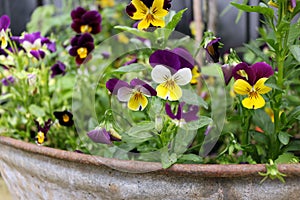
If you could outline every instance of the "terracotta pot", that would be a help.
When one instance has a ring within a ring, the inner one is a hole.
[[[283,199],[299,199],[300,193],[300,164],[288,164],[279,166],[280,171],[288,175],[284,184],[276,180],[267,180],[262,184],[258,184],[262,178],[257,172],[265,172],[265,166],[260,164],[256,165],[211,165],[177,164],[166,170],[161,169],[160,163],[156,163],[133,161],[126,161],[104,158],[72,152],[64,151],[35,145],[9,138],[0,136],[0,168],[4,179],[14,199],[48,199],[66,200],[71,199],[109,199],[116,200],[120,199],[141,200],[170,199],[174,200],[193,199],[205,199],[209,200],[220,199],[274,199],[278,200]],[[138,173],[146,170],[151,172],[146,173]]]

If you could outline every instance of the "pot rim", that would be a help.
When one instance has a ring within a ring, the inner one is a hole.
[[[189,175],[205,177],[235,177],[260,176],[257,172],[266,172],[265,164],[202,164],[175,164],[167,169],[162,169],[161,164],[157,162],[150,162],[126,160],[122,160],[111,158],[107,158],[62,150],[43,146],[40,146],[8,137],[0,136],[0,144],[20,150],[57,159],[64,160],[71,162],[103,167],[104,166],[123,171],[134,173],[153,172],[161,174]],[[279,164],[278,167],[279,171],[289,176],[300,176],[300,164]]]

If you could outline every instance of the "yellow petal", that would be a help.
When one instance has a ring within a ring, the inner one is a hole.
[[[251,95],[243,100],[242,103],[242,104],[245,108],[252,109],[256,109],[261,108],[265,105],[265,101],[263,97],[259,94],[255,92],[255,93],[252,94],[254,95]]]
[[[1,39],[1,47],[2,49],[6,48],[8,44],[6,39],[7,38],[3,37]]]
[[[159,17],[163,17],[167,15],[168,13],[168,11],[164,9],[163,10],[164,0],[154,0],[153,5],[152,3],[151,11],[155,16]]]
[[[264,84],[267,79],[268,78],[263,78],[259,79],[255,84],[254,87],[255,91],[256,91],[260,94],[264,94],[270,92],[272,89],[271,88],[264,85]]]
[[[157,96],[163,99],[172,101],[176,101],[180,99],[182,95],[182,91],[180,87],[175,83],[170,84],[166,83],[161,83],[163,84],[158,85],[156,89],[157,93]]]
[[[135,12],[131,18],[135,20],[140,20],[144,18],[145,18],[148,13],[149,10],[145,4],[140,0],[132,0],[132,3],[135,7],[137,11]]]
[[[159,18],[154,16],[155,17],[151,20],[151,24],[156,27],[164,27],[165,25],[165,21]]]
[[[236,93],[241,95],[245,95],[250,94],[248,93],[252,90],[252,86],[249,83],[242,79],[237,79],[239,80],[236,80],[233,86],[234,90],[235,93],[236,91]]]
[[[150,21],[145,18],[146,19],[141,20],[138,25],[138,29],[140,30],[147,29],[150,25]]]
[[[128,102],[128,108],[131,110],[136,111],[140,111],[145,110],[143,109],[147,106],[148,102],[147,98],[141,93],[139,92],[137,92],[131,96]]]

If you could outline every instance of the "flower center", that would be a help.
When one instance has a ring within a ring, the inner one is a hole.
[[[62,118],[64,122],[68,122],[70,118],[69,117],[67,114],[64,114]]]
[[[77,52],[77,53],[81,59],[86,58],[88,53],[87,48],[83,47],[82,47],[78,49]]]
[[[82,25],[80,28],[81,33],[88,33],[86,32],[90,33],[92,31],[92,27],[91,27],[87,25]]]
[[[39,131],[37,135],[37,142],[40,144],[44,143],[45,138],[45,134],[43,132]]]

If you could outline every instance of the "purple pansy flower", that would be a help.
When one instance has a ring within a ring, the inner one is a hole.
[[[172,119],[176,120],[180,122],[181,121],[188,122],[198,120],[199,116],[198,118],[197,114],[199,110],[199,107],[195,105],[190,105],[187,112],[183,112],[183,108],[185,104],[186,103],[182,102],[178,105],[177,113],[175,115],[172,111],[171,106],[169,103],[166,103],[165,108],[166,114]]]
[[[220,52],[219,54],[220,39],[222,38],[217,38],[213,39],[209,42],[208,43],[205,47],[207,58],[208,61],[211,62],[217,63],[219,62]]]
[[[109,131],[108,131],[104,128],[97,128],[87,133],[88,136],[93,142],[98,143],[106,144],[111,145],[112,143],[112,141],[121,141],[121,136],[112,129]]]
[[[232,72],[233,66],[232,66],[228,64],[224,64],[221,68],[223,73],[225,84],[228,85],[232,77]]]
[[[172,50],[158,50],[151,54],[149,60],[150,64],[154,67],[157,65],[162,65],[168,67],[173,73],[183,68],[188,68],[192,70],[193,69],[195,65],[195,61],[192,56],[186,49],[182,48],[176,48]]]
[[[296,6],[296,0],[290,0],[290,11],[293,12],[293,11]]]
[[[102,20],[101,16],[98,11],[94,10],[92,11],[88,11],[81,7],[78,7],[71,12],[71,16],[73,21],[71,25],[72,28],[75,32],[80,33],[87,33],[96,34],[100,32],[101,30],[101,20]]]
[[[8,40],[8,36],[6,32],[10,24],[10,18],[6,15],[4,15],[0,17],[0,42],[1,46],[0,47],[2,48],[6,48],[8,43],[7,42]]]
[[[72,38],[71,43],[72,48],[69,50],[69,54],[72,56],[76,57],[76,62],[79,66],[81,64],[86,60],[92,59],[91,58],[91,52],[94,48],[94,41],[92,36],[88,33],[85,33],[81,35],[76,35],[76,36]]]
[[[36,138],[35,136],[35,140],[38,145],[42,145],[46,140],[47,142],[47,134],[49,130],[52,125],[52,121],[53,120],[49,119],[44,123],[44,126],[41,126],[38,121],[34,120],[35,123],[38,129],[38,130],[37,133],[38,131]]]
[[[123,102],[127,102],[127,105],[130,110],[136,111],[140,111],[144,110],[148,103],[148,99],[146,97],[152,96],[156,96],[156,92],[150,85],[139,79],[133,79],[129,84],[123,81],[116,79],[110,79],[106,84],[107,89],[113,94],[117,95],[119,101]]]
[[[51,78],[53,78],[58,75],[60,75],[64,76],[66,72],[66,66],[64,65],[65,64],[59,61],[56,61],[58,62],[51,67],[52,75],[51,73]]]
[[[13,76],[9,76],[7,77],[2,79],[1,81],[4,86],[8,86],[13,84],[15,82],[15,78]]]
[[[13,37],[12,39],[15,41],[19,42],[28,54],[30,56],[32,56],[36,58],[37,59],[42,59],[45,57],[46,53],[46,51],[54,52],[56,51],[56,47],[55,43],[50,41],[48,38],[42,37],[40,32],[35,32],[30,34],[28,33],[20,37]]]

